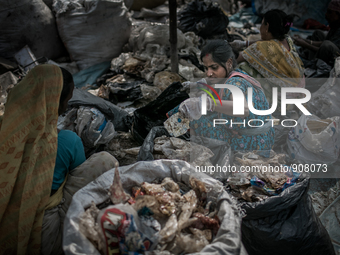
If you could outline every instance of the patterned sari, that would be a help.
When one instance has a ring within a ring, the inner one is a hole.
[[[212,139],[215,139],[227,142],[231,147],[232,150],[269,150],[273,147],[275,133],[274,128],[270,127],[269,129],[258,134],[250,134],[255,129],[248,126],[248,121],[253,120],[260,120],[264,123],[270,123],[271,116],[269,115],[260,116],[250,112],[248,117],[241,117],[231,116],[215,112],[208,112],[207,115],[202,116],[199,120],[190,121],[190,128],[195,131],[196,135]],[[236,69],[229,77],[225,84],[233,85],[241,89],[247,101],[248,101],[248,88],[252,88],[253,92],[252,99],[254,108],[260,110],[265,110],[269,109],[269,105],[260,85],[257,85],[255,81],[245,73],[238,69]],[[230,100],[231,92],[227,89],[220,89],[220,97],[224,100]],[[213,119],[223,119],[228,121],[226,125],[217,125],[213,128]],[[251,125],[258,126],[262,124],[258,121],[254,121]],[[245,125],[230,125],[231,121],[234,123],[245,123]]]
[[[246,61],[240,64],[239,68],[247,73],[251,76],[257,79],[266,78],[266,80],[259,80],[263,88],[269,104],[272,105],[272,87],[305,87],[303,64],[294,46],[291,38],[287,36],[286,39],[290,48],[290,52],[285,48],[281,42],[277,40],[261,41],[256,42],[240,53]],[[301,94],[291,93],[287,98],[297,98],[301,97]],[[278,109],[280,109],[281,101],[280,90],[278,90]]]
[[[17,85],[13,89],[9,94],[3,119],[0,124],[0,250],[0,254],[40,254],[42,224],[45,207],[49,199],[57,151],[57,125],[59,101],[62,88],[62,74],[59,67],[51,65],[39,65],[30,71],[26,77]]]

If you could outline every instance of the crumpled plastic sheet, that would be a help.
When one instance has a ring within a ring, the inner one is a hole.
[[[340,253],[340,234],[339,230],[340,226],[339,220],[340,204],[340,196],[321,214],[320,219],[321,221],[328,231],[329,234],[333,243],[334,248],[337,255],[339,255]]]
[[[240,202],[240,207],[245,210],[246,215],[242,221],[242,237],[249,253],[258,255],[281,254],[279,255],[292,254],[334,254],[332,243],[326,230],[315,213],[312,206],[312,202],[307,192],[309,185],[310,174],[304,172],[301,176],[301,181],[285,190],[277,196],[273,196],[258,202]]]
[[[336,58],[335,67],[330,73],[329,77],[325,82],[317,91],[313,93],[310,100],[307,104],[307,107],[310,112],[316,115],[321,118],[325,118],[332,117],[340,115],[340,104],[338,99],[340,91],[339,87],[340,79],[339,64],[340,66],[340,58]]]
[[[192,176],[204,182],[208,190],[208,200],[216,204],[219,209],[218,214],[221,224],[220,228],[213,242],[205,247],[201,252],[194,254],[211,254],[226,255],[247,254],[241,242],[241,216],[235,201],[223,188],[222,183],[202,173],[197,172],[186,162],[179,160],[155,160],[157,161],[138,162],[132,165],[121,167],[119,169],[121,178],[125,191],[129,193],[133,186],[139,185],[143,182],[151,182],[156,178],[161,178],[170,177],[177,181],[181,181],[188,185],[190,176]],[[81,255],[82,254],[100,254],[85,236],[80,233],[79,226],[80,215],[91,205],[91,201],[99,204],[109,199],[108,190],[113,181],[114,173],[114,169],[108,171],[80,190],[74,195],[65,219],[63,237],[63,248],[66,255],[73,254]]]
[[[129,113],[124,110],[108,101],[101,98],[93,95],[86,91],[78,89],[74,89],[73,96],[67,105],[74,107],[85,106],[94,107],[100,110],[108,119],[112,121],[116,131],[129,131],[129,125],[127,120]]]
[[[72,108],[71,110],[67,112],[63,115],[60,115],[58,118],[57,128],[60,130],[68,130],[75,131],[75,123],[74,123],[77,118],[77,108]]]
[[[204,150],[200,149],[193,150],[189,152],[189,161],[196,164],[198,166],[203,166],[218,165],[222,167],[227,167],[232,164],[233,157],[232,154],[231,147],[225,142],[214,139],[205,138],[203,137],[191,136],[190,138],[193,143],[190,147],[204,147],[206,150],[205,154],[207,155],[202,155]],[[153,152],[157,150],[155,147],[155,138],[163,136],[170,136],[168,132],[164,126],[160,126],[158,127],[153,127],[145,139],[142,146],[141,146],[138,154],[137,161],[150,161],[155,159]],[[227,179],[230,173],[221,171],[217,171],[209,174],[214,178],[223,181]],[[209,155],[209,151],[213,153],[213,155]],[[183,143],[185,142],[183,139]],[[163,150],[161,149],[159,152]]]

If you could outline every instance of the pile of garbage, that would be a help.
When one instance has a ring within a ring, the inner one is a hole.
[[[4,113],[7,93],[34,65],[47,62],[66,68],[73,74],[76,88],[67,112],[58,119],[58,129],[67,129],[76,132],[83,142],[87,158],[95,152],[106,151],[114,156],[124,168],[107,173],[75,195],[65,226],[70,231],[64,238],[65,242],[74,243],[83,254],[112,253],[179,254],[204,251],[208,253],[217,252],[210,245],[217,239],[218,246],[235,254],[241,250],[241,234],[240,208],[247,213],[242,224],[244,241],[249,251],[261,251],[262,246],[270,247],[271,243],[280,242],[271,230],[267,237],[267,244],[263,240],[253,241],[265,232],[265,222],[262,229],[258,229],[257,220],[280,225],[277,230],[284,228],[284,224],[273,216],[274,207],[283,204],[274,214],[282,213],[287,216],[285,223],[297,226],[296,220],[288,217],[292,214],[304,213],[304,226],[310,226],[312,233],[320,231],[320,236],[327,240],[327,235],[313,213],[311,201],[306,194],[309,179],[292,167],[304,164],[318,164],[322,162],[336,170],[339,166],[340,139],[338,139],[340,122],[338,97],[340,70],[340,57],[336,60],[333,68],[320,61],[306,64],[305,77],[314,79],[307,80],[307,89],[314,93],[306,106],[313,115],[294,118],[298,124],[293,128],[282,128],[275,126],[275,140],[274,151],[235,152],[233,157],[230,147],[221,141],[204,141],[189,135],[189,121],[178,114],[167,119],[167,112],[189,97],[181,84],[186,81],[202,79],[205,75],[203,67],[200,63],[200,48],[207,40],[218,38],[229,41],[259,39],[261,18],[253,13],[252,8],[241,8],[239,12],[231,16],[238,7],[234,0],[225,2],[221,1],[182,1],[178,9],[179,25],[177,42],[179,62],[179,74],[170,72],[169,5],[162,5],[154,9],[140,8],[130,12],[131,1],[105,1],[55,0],[52,8],[54,12],[44,7],[41,1],[24,1],[23,5],[12,4],[12,18],[32,5],[36,7],[34,12],[42,15],[35,27],[28,23],[21,27],[20,33],[27,34],[48,23],[52,26],[49,39],[22,49],[33,58],[22,62],[13,56],[24,46],[20,42],[13,47],[4,39],[4,56],[18,61],[19,65],[0,76],[0,116]],[[326,194],[335,201],[335,195],[330,191],[311,197],[323,206],[316,212],[319,216],[329,203],[323,204],[322,197]],[[216,165],[233,167],[237,170],[231,173],[202,171]],[[292,232],[286,240],[313,240],[307,233],[296,237]],[[209,196],[209,185],[201,180],[209,177],[209,182],[221,189]],[[237,247],[228,247],[228,228],[235,236]],[[263,12],[263,1],[256,1],[255,10]],[[191,168],[192,175],[180,174],[185,168]],[[59,58],[67,50],[70,57]],[[84,241],[79,233],[86,235],[88,240]],[[306,254],[311,247],[305,244]],[[9,31],[14,29],[10,26],[6,26]],[[115,240],[108,246],[108,240]],[[37,33],[29,37],[39,37]],[[228,10],[222,8],[229,4]],[[270,223],[267,229],[273,229]]]
[[[119,248],[120,254],[126,254],[129,252],[145,252],[154,247],[154,252],[159,252],[167,250],[174,254],[182,254],[182,252],[198,252],[208,244],[216,234],[219,228],[219,221],[216,217],[217,211],[210,208],[211,203],[206,203],[207,191],[204,183],[193,177],[190,180],[191,189],[183,183],[176,183],[170,178],[164,178],[160,184],[144,182],[139,186],[132,187],[132,196],[126,194],[122,186],[119,175],[118,167],[116,167],[114,180],[110,190],[110,197],[112,204],[122,206],[110,206],[99,211],[94,203],[82,216],[81,229],[85,234],[102,254],[110,254]],[[141,232],[148,227],[146,233]],[[97,229],[100,232],[94,233]],[[154,244],[158,243],[157,248]],[[117,240],[111,243],[111,240]]]
[[[271,196],[276,196],[289,187],[300,181],[299,179],[302,171],[298,172],[285,164],[285,154],[277,154],[273,151],[268,152],[271,155],[263,155],[264,153],[260,151],[254,151],[252,152],[235,154],[235,166],[239,167],[239,172],[234,173],[227,179],[226,186],[227,188],[233,196],[242,201],[255,202],[262,201]]]
[[[160,160],[151,162],[139,162],[133,165],[113,169],[107,172],[91,185],[86,187],[77,193],[66,219],[65,225],[69,230],[64,240],[75,243],[79,252],[89,252],[105,254],[128,254],[134,252],[148,254],[183,254],[199,252],[203,249],[212,252],[217,246],[221,247],[225,246],[227,250],[240,249],[240,217],[233,201],[224,190],[221,183],[203,174],[195,174],[192,167],[185,162],[178,160]],[[228,246],[223,242],[232,239],[236,246]],[[96,192],[83,191],[89,188],[94,188]],[[229,235],[229,231],[234,233],[233,237]],[[213,240],[215,245],[210,245]],[[88,241],[85,242],[84,235]]]

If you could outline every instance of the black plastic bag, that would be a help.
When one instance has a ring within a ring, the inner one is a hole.
[[[143,144],[140,149],[139,152],[137,159],[137,161],[150,161],[154,160],[153,153],[154,143],[154,139],[158,137],[160,137],[164,135],[168,137],[170,137],[170,136],[168,132],[165,128],[164,126],[158,126],[152,128],[147,136],[144,141]]]
[[[309,176],[307,176],[299,182],[283,191],[282,193],[276,196],[270,197],[263,201],[254,203],[248,202],[240,203],[241,207],[246,213],[246,217],[243,218],[242,225],[242,240],[249,254],[254,255],[296,255],[316,255],[325,254],[330,255],[335,254],[333,246],[327,231],[322,224],[316,214],[313,208],[311,199],[308,194],[309,180]]]
[[[153,127],[158,126],[163,126],[164,121],[167,119],[166,114],[168,112],[189,97],[189,95],[184,91],[182,91],[183,87],[180,82],[175,82],[165,89],[156,99],[145,106],[138,109],[134,111],[134,121],[132,129],[133,138],[134,137],[138,143],[142,144],[145,138]]]
[[[179,18],[179,28],[184,32],[192,31],[196,34],[204,38],[210,37],[214,35],[226,33],[226,29],[229,23],[228,17],[224,15],[220,8],[218,6],[214,6],[212,2],[208,5],[203,1],[196,0],[190,3],[189,3],[186,9],[180,13]]]
[[[131,122],[129,122],[129,117],[128,112],[115,105],[110,102],[103,99],[99,97],[95,96],[88,92],[80,89],[74,89],[73,96],[67,104],[72,107],[87,106],[94,107],[100,110],[108,119],[112,121],[113,124],[116,131],[121,131],[128,132],[131,126]]]
[[[110,94],[109,99],[112,103],[116,104],[120,102],[124,102],[129,101],[133,102],[135,101],[143,98],[143,96],[140,85],[145,81],[143,80],[139,81],[137,81],[121,83],[109,83],[110,89]]]

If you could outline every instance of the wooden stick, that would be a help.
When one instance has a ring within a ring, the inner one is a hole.
[[[178,73],[179,69],[178,68],[178,62],[177,43],[177,1],[175,0],[169,0],[169,7],[170,27],[170,36],[169,40],[170,42],[171,62],[171,71],[175,73]]]

